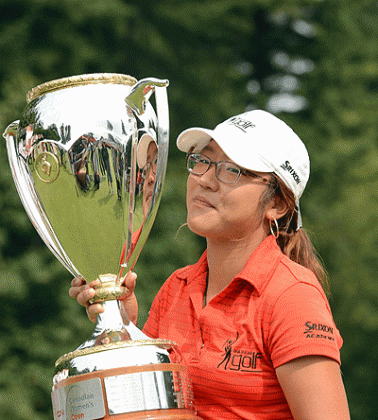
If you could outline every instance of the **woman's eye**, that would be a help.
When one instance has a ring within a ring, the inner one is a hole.
[[[226,168],[227,172],[234,174],[238,174],[239,173],[239,169],[235,167],[228,167]]]

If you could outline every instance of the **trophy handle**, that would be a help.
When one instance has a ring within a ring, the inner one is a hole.
[[[141,80],[134,85],[125,100],[129,113],[133,113],[138,118],[143,115],[146,110],[148,101],[153,92],[155,92],[157,123],[156,131],[157,135],[157,142],[159,150],[158,155],[155,184],[154,185],[154,195],[156,198],[153,206],[150,207],[141,230],[137,244],[130,254],[126,253],[130,256],[125,260],[121,257],[120,270],[118,274],[120,280],[128,271],[130,271],[133,267],[147,239],[148,234],[157,212],[161,197],[162,188],[166,170],[166,165],[168,157],[169,129],[169,114],[167,92],[168,80],[162,80],[154,78],[147,78]],[[132,219],[128,222],[132,225]],[[132,227],[128,229],[132,232]]]
[[[164,167],[167,160],[168,148],[169,126],[169,114],[167,93],[167,89],[169,82],[168,80],[162,80],[154,78],[145,78],[136,83],[129,94],[125,99],[126,104],[139,116],[143,114],[146,108],[146,105],[152,93],[155,91],[156,107],[158,126],[158,141],[161,151],[159,154],[158,163],[158,168],[162,163]],[[164,178],[165,173],[163,175]]]
[[[142,79],[135,84],[125,99],[126,104],[135,112],[139,115],[143,114],[146,108],[146,104],[150,97],[156,87],[162,87],[166,88],[169,84],[168,80],[162,80],[154,78],[146,78]]]
[[[167,92],[169,81],[165,79],[163,80],[155,78],[145,78],[136,83],[129,94],[125,99],[126,104],[139,116],[145,112],[147,101],[155,90],[156,110],[158,125],[157,132],[158,138],[157,138],[160,150],[158,158],[158,167],[157,172],[161,174],[161,179],[164,179],[165,173],[165,169],[168,153],[169,123],[169,114]]]
[[[19,125],[19,119],[10,124],[3,133],[3,136],[6,140],[8,158],[15,185],[26,212],[38,233],[51,251],[71,274],[75,277],[80,275],[78,271],[64,251],[54,233],[42,207],[37,204],[39,201],[34,198],[38,195],[33,184],[30,180],[32,178],[28,176],[29,169],[17,146],[17,140]]]
[[[158,137],[159,145],[164,145],[164,147],[161,147],[161,152],[158,158],[158,166],[162,164],[164,168],[163,180],[165,176],[165,163],[167,162],[168,154],[169,125],[169,115],[168,102],[167,91],[168,81],[166,81],[166,84],[160,86],[156,85],[155,92],[155,96],[157,112],[158,120]]]

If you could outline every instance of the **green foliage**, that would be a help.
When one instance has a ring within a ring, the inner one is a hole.
[[[151,76],[169,79],[171,134],[170,157],[162,202],[153,229],[137,263],[137,290],[140,306],[140,326],[145,320],[152,300],[160,286],[173,270],[196,260],[204,248],[203,240],[194,236],[185,225],[185,181],[184,156],[176,150],[175,139],[180,131],[190,126],[212,127],[227,117],[247,109],[260,108],[272,110],[290,124],[306,143],[311,157],[312,174],[301,204],[304,221],[331,276],[331,303],[336,321],[343,336],[342,367],[353,419],[375,419],[378,405],[375,393],[377,374],[374,363],[378,356],[378,239],[377,222],[378,152],[376,115],[378,94],[377,3],[372,0],[347,1],[343,0],[154,0],[16,0],[0,0],[0,125],[2,129],[21,116],[27,91],[40,83],[61,77],[94,72],[120,72],[139,78]],[[0,419],[28,420],[52,418],[50,395],[54,361],[87,339],[93,329],[84,312],[68,295],[70,276],[40,240],[21,205],[11,176],[4,141],[0,143],[0,252],[0,296],[2,312],[0,351]]]

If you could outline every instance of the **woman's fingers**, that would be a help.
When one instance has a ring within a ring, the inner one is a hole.
[[[95,304],[90,304],[86,306],[86,310],[88,317],[92,322],[96,322],[97,317],[99,314],[104,312],[104,306],[100,303],[93,303]]]
[[[82,288],[82,287],[86,285],[85,279],[82,277],[75,277],[71,282],[71,287],[69,290],[69,295],[75,299],[76,299],[78,294],[81,292]]]
[[[69,294],[72,298],[76,299],[79,304],[85,307],[89,319],[93,322],[95,322],[99,313],[104,313],[104,306],[100,303],[95,303],[91,304],[90,301],[96,294],[95,288],[102,283],[98,280],[87,283],[84,278],[79,276],[74,278],[71,282],[71,287],[69,290]],[[127,292],[122,301],[122,311],[124,319],[129,318],[132,322],[136,323],[137,318],[138,308],[134,291],[135,288],[137,275],[133,272],[129,272],[123,280],[122,284],[128,288]]]

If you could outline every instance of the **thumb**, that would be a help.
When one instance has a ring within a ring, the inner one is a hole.
[[[126,299],[127,298],[131,297],[134,293],[135,286],[136,284],[137,274],[134,272],[130,271],[125,277],[122,283],[123,285],[127,287],[128,291],[126,295]]]

